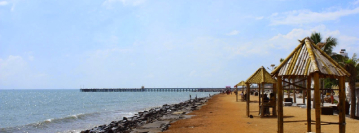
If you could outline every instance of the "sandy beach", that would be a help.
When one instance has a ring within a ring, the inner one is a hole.
[[[251,95],[250,114],[254,116],[254,118],[250,118],[245,115],[246,107],[245,102],[236,102],[234,93],[233,95],[218,94],[212,97],[201,109],[192,112],[188,115],[196,115],[189,119],[185,119],[177,121],[171,124],[170,128],[164,132],[171,133],[216,133],[220,132],[227,133],[237,132],[260,133],[273,133],[277,132],[277,118],[260,118],[258,115],[258,104],[256,101],[259,97]],[[284,107],[284,132],[297,133],[302,133],[306,132],[306,109],[298,107]],[[323,122],[339,122],[339,115],[321,115],[322,127],[322,132],[327,133],[335,133],[339,132],[339,126],[336,124],[328,124]],[[359,121],[346,117],[346,133],[355,133],[359,132]],[[312,120],[316,119],[315,118],[315,113],[313,108],[312,111]],[[312,128],[312,132],[316,131],[315,130],[315,125],[313,121]]]

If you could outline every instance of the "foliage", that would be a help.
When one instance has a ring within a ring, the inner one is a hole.
[[[332,55],[331,58],[337,62],[341,62],[345,60],[346,57],[343,56],[339,54],[335,54],[337,55]]]
[[[284,61],[284,59],[282,58],[280,58],[280,63]]]
[[[328,78],[324,79],[324,88],[330,88],[334,85],[338,85],[339,83],[339,81],[335,79],[331,78]]]
[[[310,35],[312,36],[310,37],[314,42],[316,44],[322,41],[322,39],[320,33],[314,32]]]
[[[337,44],[337,39],[330,36],[326,38],[324,43],[325,43],[323,50],[326,54],[331,55],[332,55],[332,51],[333,49]],[[320,33],[314,32],[310,35],[312,36],[310,37],[314,42],[316,44],[320,43],[322,41],[322,37],[321,37]]]
[[[336,61],[342,60],[342,56],[340,55],[332,55],[333,48],[336,46],[337,46],[337,39],[330,36],[326,38],[324,43],[325,43],[324,47],[322,49],[325,53],[329,55]],[[322,42],[322,38],[320,33],[316,32],[313,32],[310,37],[316,45]],[[327,78],[329,79],[324,79],[324,88],[331,88],[332,85],[338,85],[338,81],[334,79],[331,79]]]
[[[355,52],[351,58],[344,58],[344,60],[339,64],[342,64],[347,71],[348,72],[351,74],[348,78],[350,91],[351,95],[350,100],[351,98],[351,102],[352,100],[350,107],[351,105],[351,113],[350,117],[353,118],[355,118],[355,109],[356,103],[353,101],[356,101],[355,92],[355,81],[359,80],[358,79],[359,64],[359,60],[356,55]]]
[[[355,52],[351,58],[345,57],[341,57],[341,61],[339,61],[339,65],[340,64],[352,75],[348,78],[353,78],[352,80],[354,81],[358,81],[359,79],[359,74],[358,76],[359,68],[359,58],[358,60],[357,55]],[[350,79],[348,79],[349,80],[350,82]]]
[[[330,36],[327,38],[326,37],[326,42],[324,43],[326,43],[324,47],[324,50],[323,51],[329,55],[333,54],[332,53],[333,48],[337,45],[337,39]]]

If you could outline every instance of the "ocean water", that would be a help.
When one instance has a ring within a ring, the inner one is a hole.
[[[38,133],[59,132],[78,132],[85,129],[89,129],[99,125],[108,124],[112,121],[122,120],[123,117],[128,117],[133,115],[140,111],[148,110],[153,107],[158,107],[164,104],[173,104],[189,100],[189,94],[194,98],[197,94],[197,97],[204,97],[215,94],[217,92],[81,92],[77,89],[69,90],[0,90],[0,132],[34,132]]]

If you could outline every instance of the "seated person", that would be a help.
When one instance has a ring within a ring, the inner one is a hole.
[[[268,99],[267,94],[264,94],[262,95],[263,99],[263,103],[268,103],[269,101],[269,97]]]
[[[269,103],[272,107],[273,105],[274,107],[276,100],[274,93],[270,93],[270,99]]]
[[[267,94],[264,94],[263,97],[263,104],[261,105],[264,105],[264,115],[270,115],[269,111],[269,107],[265,107],[271,104],[269,102],[269,97],[268,99]]]

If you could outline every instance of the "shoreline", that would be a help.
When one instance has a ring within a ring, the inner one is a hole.
[[[112,121],[111,123],[102,125],[86,130],[82,130],[81,133],[102,132],[151,132],[161,132],[167,129],[172,122],[182,119],[186,119],[192,116],[186,115],[194,110],[198,110],[213,96],[219,94],[215,94],[210,97],[205,97],[188,100],[175,104],[169,104],[171,105],[165,104],[160,107],[155,107],[151,108],[147,111],[141,111],[134,115],[130,117],[123,117],[123,119],[118,121]]]

